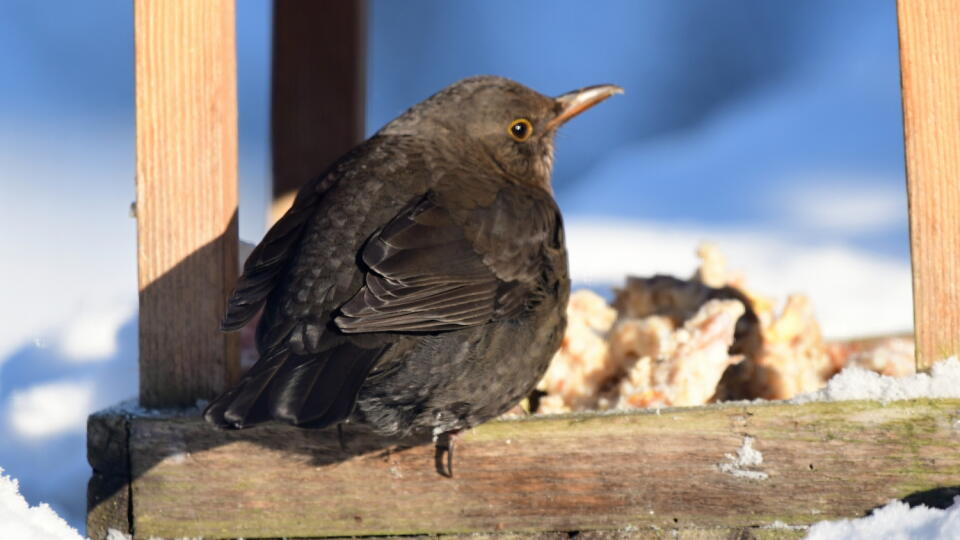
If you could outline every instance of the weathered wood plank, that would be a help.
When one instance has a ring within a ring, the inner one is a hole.
[[[336,434],[271,425],[240,432],[217,432],[196,418],[134,418],[130,420],[133,522],[137,535],[226,537],[333,536],[381,534],[619,530],[655,532],[676,529],[731,534],[739,529],[775,522],[801,526],[823,519],[859,516],[891,499],[942,486],[960,486],[960,400],[921,400],[880,404],[869,402],[731,405],[620,414],[541,417],[489,423],[463,435],[456,448],[455,476],[451,480],[436,474],[432,446],[385,450],[363,434],[348,430],[345,441],[351,451],[371,450],[353,458],[341,450]],[[758,465],[734,465],[734,458],[748,437],[764,459]]]
[[[164,0],[135,0],[136,162],[139,285],[140,289],[139,326],[140,400],[147,407],[190,406],[199,398],[212,398],[237,376],[239,368],[236,335],[218,333],[219,320],[237,276],[237,108],[236,103],[234,9],[233,0],[211,0],[200,2],[171,2]]]
[[[937,360],[960,353],[960,211],[960,65],[960,3],[955,0],[898,0],[898,7],[905,142],[913,275],[914,307],[918,368],[927,369]]]
[[[630,527],[620,530],[598,531],[588,531],[584,530],[553,532],[505,533],[480,533],[403,536],[377,536],[376,538],[384,540],[568,540],[572,538],[579,540],[636,540],[641,539],[700,540],[785,540],[804,537],[806,529],[796,529],[772,527],[757,527],[702,529],[640,529]]]
[[[271,208],[271,223],[282,216],[289,207],[297,191],[305,182],[318,175],[336,159],[364,138],[366,10],[366,0],[326,0],[322,2],[307,2],[292,0],[274,0],[272,72],[272,113],[273,204]]]

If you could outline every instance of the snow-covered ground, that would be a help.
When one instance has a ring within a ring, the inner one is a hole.
[[[810,528],[805,538],[809,540],[953,540],[960,538],[960,497],[956,497],[952,506],[946,509],[938,509],[920,505],[912,507],[903,502],[893,501],[881,508],[875,510],[865,518],[818,522]]]
[[[48,505],[43,503],[31,507],[19,492],[18,481],[3,474],[3,469],[0,469],[0,538],[11,540],[81,540],[80,534],[73,528]]]

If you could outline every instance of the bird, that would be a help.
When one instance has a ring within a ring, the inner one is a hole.
[[[506,78],[487,75],[462,79],[408,109],[302,187],[288,212],[277,221],[247,259],[220,326],[223,331],[237,331],[263,310],[255,333],[259,359],[235,385],[210,402],[202,416],[219,428],[240,429],[274,420],[306,428],[358,423],[383,436],[403,437],[426,433],[436,440],[504,414],[533,390],[562,341],[570,283],[562,219],[551,186],[555,133],[568,119],[623,90],[614,84],[594,85],[551,98]]]

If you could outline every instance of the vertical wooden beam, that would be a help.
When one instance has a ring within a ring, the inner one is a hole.
[[[307,2],[292,0],[275,0],[273,32],[272,122],[273,189],[274,203],[271,209],[271,222],[276,221],[289,207],[296,192],[302,184],[319,174],[336,159],[363,139],[364,128],[366,0],[326,0],[322,2]]]
[[[238,358],[236,336],[219,333],[218,324],[237,276],[237,126],[234,0],[175,1],[163,0],[135,0],[136,158],[139,288],[140,401],[146,407],[184,406],[215,395],[238,373]]]
[[[906,159],[913,275],[914,309],[918,369],[927,369],[937,360],[960,353],[960,3],[956,0],[898,0],[898,9]]]

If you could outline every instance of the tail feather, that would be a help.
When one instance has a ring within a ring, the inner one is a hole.
[[[304,358],[295,365],[291,365],[280,374],[271,390],[270,405],[271,413],[274,418],[295,425],[302,423],[303,407],[321,376],[325,375],[329,377],[335,375],[326,369],[330,360],[330,350],[322,355],[311,358]]]
[[[370,370],[386,348],[367,349],[348,343],[341,344],[315,355],[293,355],[285,348],[263,357],[242,379],[239,384],[210,403],[204,412],[205,420],[221,428],[240,429],[274,419],[301,426],[319,428],[341,422],[347,419],[353,410],[360,389]]]
[[[223,413],[224,418],[238,428],[265,422],[271,419],[265,391],[276,371],[276,366],[252,377],[245,382],[243,390],[232,399],[229,405]]]
[[[365,349],[346,343],[332,349],[322,357],[290,370],[281,381],[278,377],[271,403],[273,417],[296,425],[309,425],[313,427],[321,427],[345,420],[352,411],[358,392],[370,369],[382,353],[383,348]]]
[[[266,390],[275,374],[285,364],[288,354],[285,348],[275,350],[264,356],[249,370],[245,373],[236,385],[213,400],[205,409],[203,415],[206,421],[222,428],[239,429],[270,420],[266,399]]]
[[[311,427],[321,427],[338,423],[348,418],[352,413],[356,405],[359,390],[373,366],[381,354],[378,352],[351,363],[351,373],[347,379],[350,383],[342,385],[337,396],[323,415],[305,424]]]

